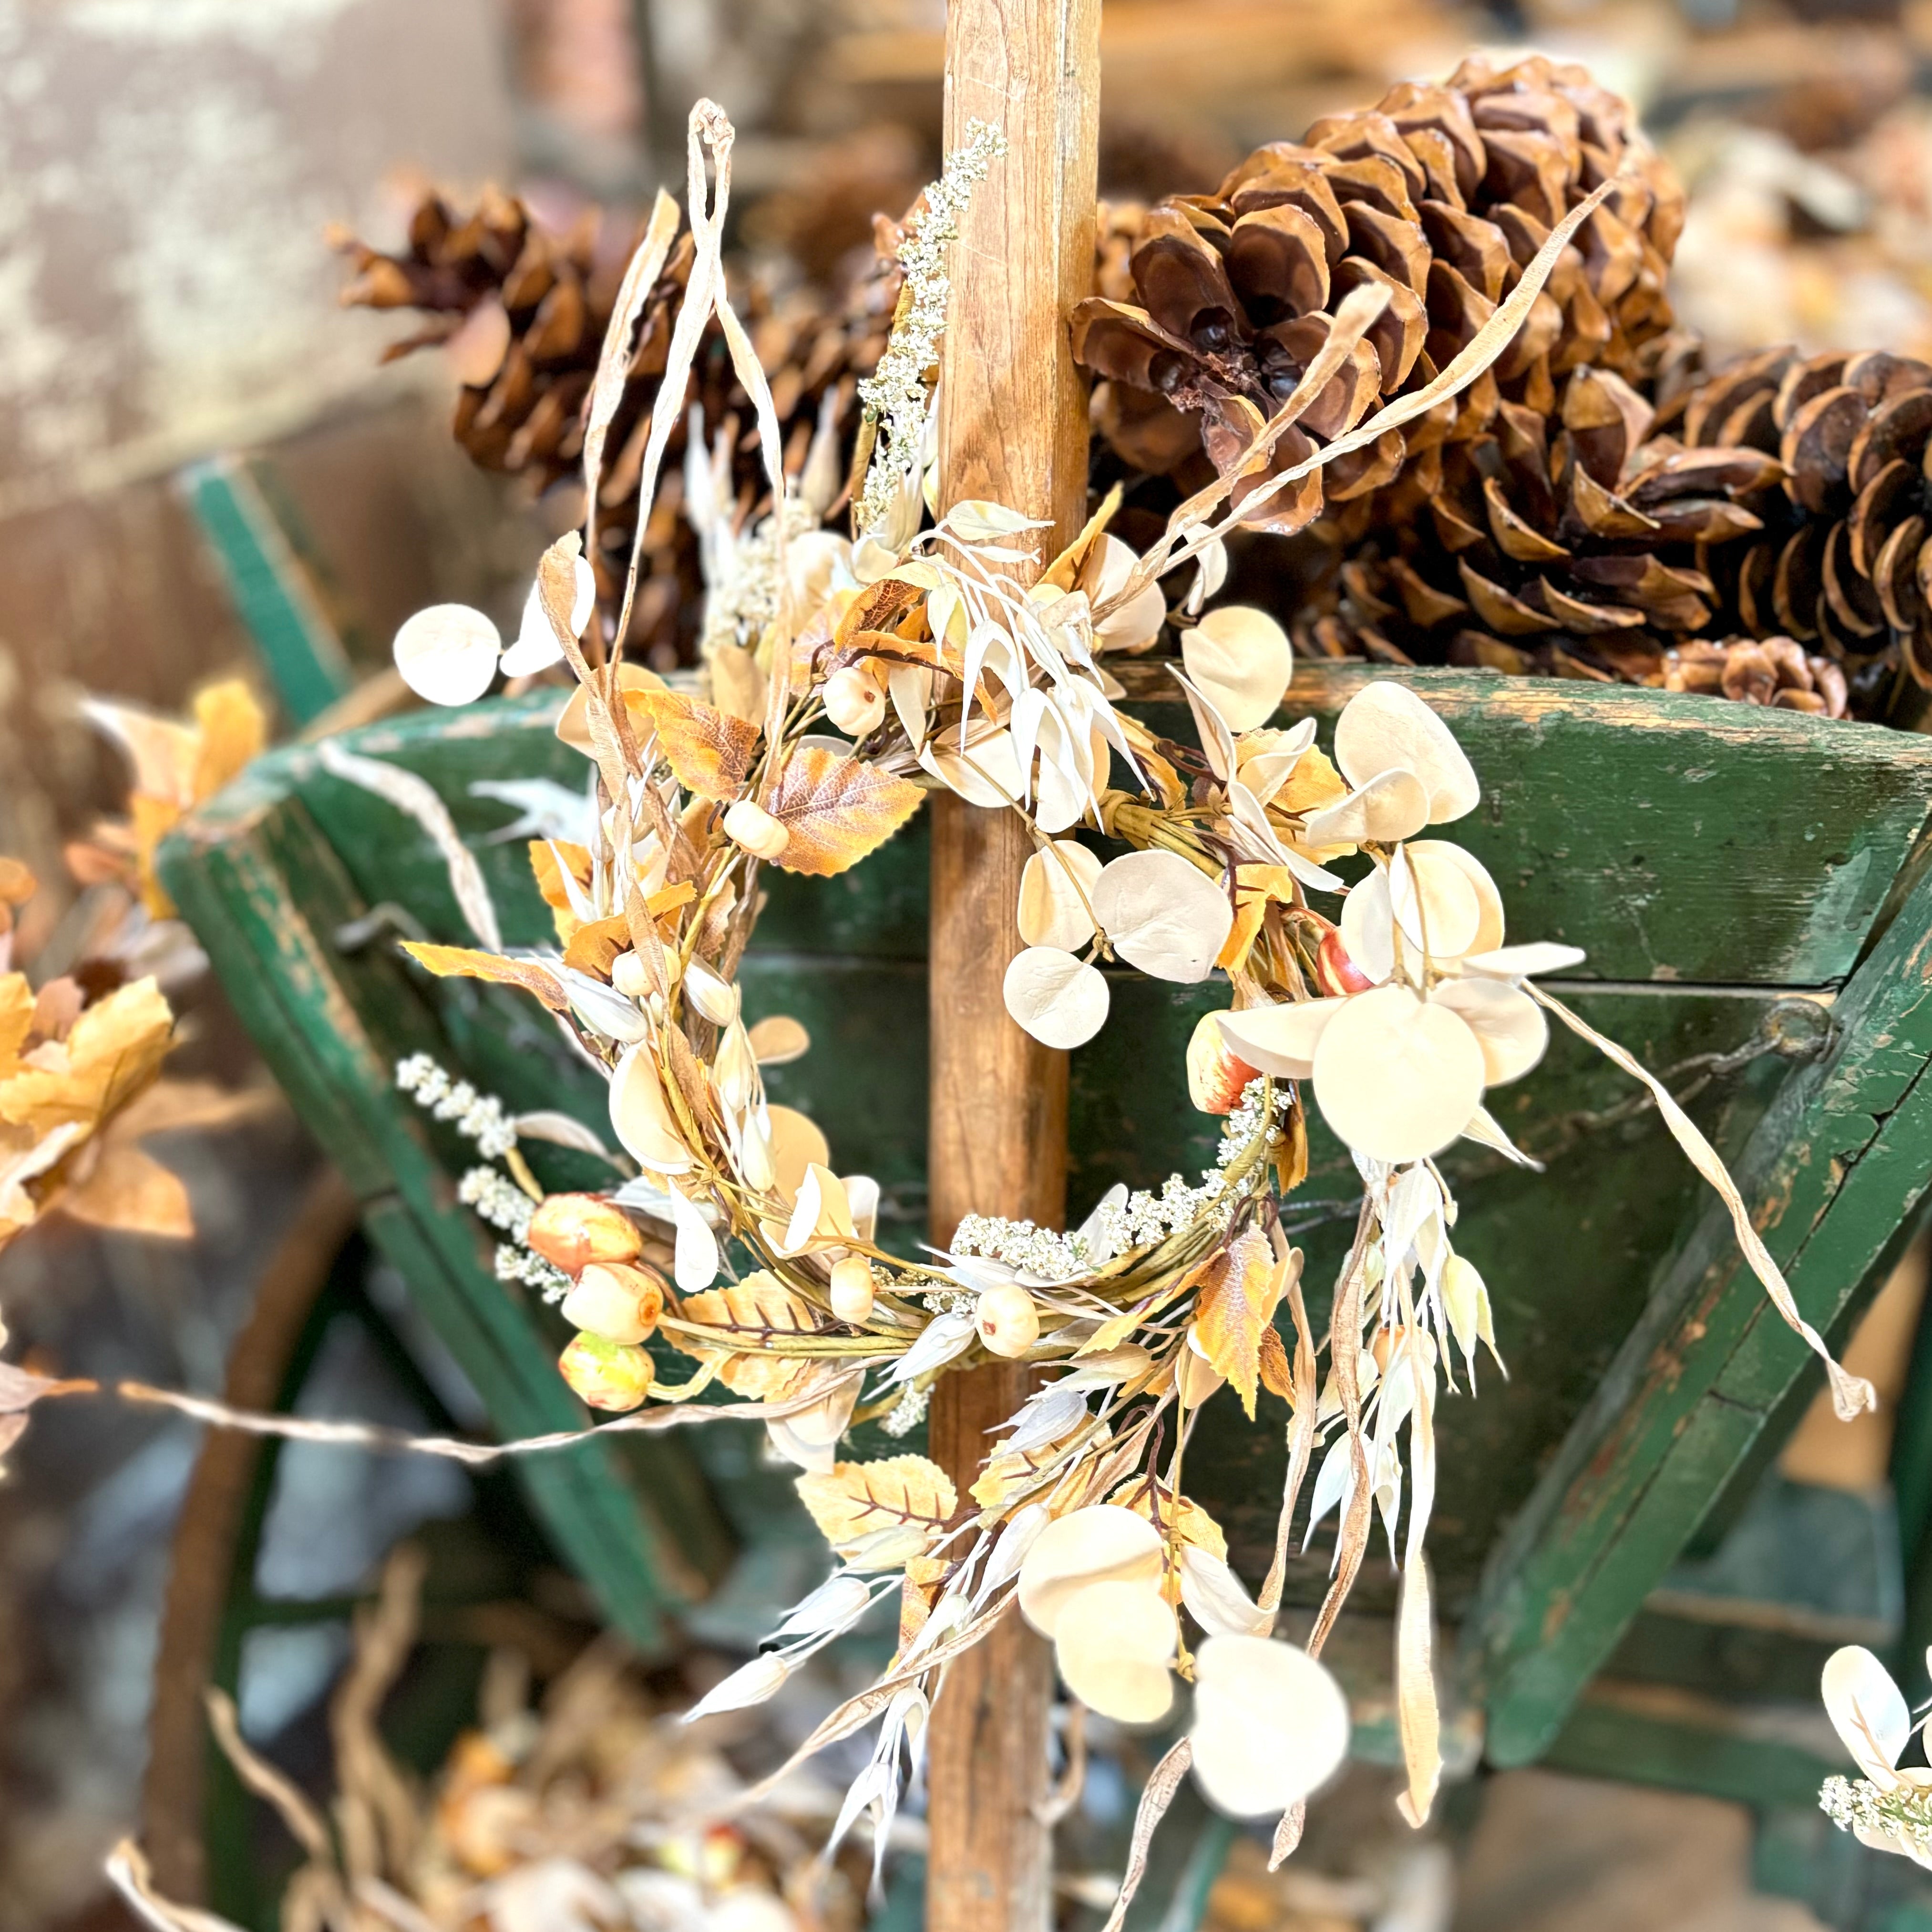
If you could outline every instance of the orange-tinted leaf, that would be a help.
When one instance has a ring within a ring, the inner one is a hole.
[[[551,1010],[564,1011],[569,1004],[562,987],[554,975],[535,962],[513,960],[478,950],[430,944],[405,942],[403,949],[436,976],[460,976],[517,986],[532,994]]]
[[[22,861],[8,856],[0,856],[0,904],[12,906],[26,902],[38,888],[34,873]]]
[[[180,1239],[191,1238],[195,1231],[187,1189],[173,1172],[130,1142],[107,1144],[85,1180],[58,1196],[56,1205],[70,1216],[89,1224],[123,1232]]]
[[[562,859],[579,885],[587,889],[592,875],[592,860],[586,848],[570,842],[535,839],[528,842],[529,857],[535,880],[545,903],[556,910],[571,910],[571,901],[564,884],[559,858]]]
[[[1261,1332],[1258,1366],[1261,1384],[1285,1400],[1293,1401],[1293,1376],[1286,1348],[1277,1330],[1270,1325]]]
[[[1286,1286],[1285,1269],[1276,1264],[1267,1237],[1252,1228],[1210,1262],[1197,1300],[1194,1334],[1211,1365],[1237,1390],[1250,1420],[1254,1418],[1261,1363],[1261,1338]]]
[[[200,736],[192,782],[194,796],[198,803],[224,787],[265,748],[268,735],[263,712],[245,682],[232,679],[208,687],[198,693],[193,705]]]
[[[571,936],[563,954],[565,964],[608,980],[612,962],[620,953],[628,950],[632,943],[628,920],[620,914],[580,925]]]
[[[886,578],[863,589],[840,619],[834,634],[834,642],[842,648],[862,632],[895,632],[903,620],[921,603],[927,594],[923,587],[897,578]]]
[[[35,1008],[35,995],[24,973],[11,973],[0,977],[0,1072],[9,1071],[30,1030]]]
[[[821,746],[806,745],[793,753],[773,793],[765,801],[766,810],[787,826],[790,838],[777,863],[784,869],[816,876],[830,876],[844,871],[878,848],[912,816],[924,796],[920,787]]]
[[[757,726],[687,694],[667,690],[638,693],[632,701],[634,710],[656,730],[658,747],[682,784],[704,797],[721,800],[734,796],[746,777],[760,734]]]

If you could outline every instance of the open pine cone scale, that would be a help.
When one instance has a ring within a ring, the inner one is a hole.
[[[1900,668],[1921,686],[1932,689],[1932,365],[1882,351],[1802,357],[1786,347],[1754,356],[1682,393],[1673,405],[1685,442],[1696,446],[1721,437],[1776,453],[1786,474],[1761,534],[1729,559],[1722,587],[1738,625],[1757,634],[1782,632],[1843,665],[1856,694],[1874,703]]]
[[[1332,466],[1257,515],[1256,527],[1282,532],[1305,527],[1327,505],[1354,503],[1389,484],[1418,458],[1484,434],[1504,399],[1547,413],[1564,375],[1586,365],[1638,374],[1642,346],[1670,325],[1664,282],[1682,219],[1682,196],[1667,171],[1634,143],[1626,107],[1577,69],[1535,57],[1499,70],[1480,58],[1466,61],[1444,85],[1401,84],[1374,109],[1318,121],[1300,143],[1274,142],[1255,151],[1209,195],[1173,196],[1148,211],[1128,262],[1132,292],[1106,290],[1075,312],[1075,354],[1103,381],[1096,420],[1120,457],[1140,470],[1177,472],[1198,451],[1226,472],[1326,340],[1334,309],[1354,287],[1378,282],[1390,301],[1370,335],[1274,453],[1275,470],[1356,424],[1378,401],[1427,382],[1473,338],[1570,206],[1606,178],[1621,184],[1580,234],[1495,370],[1460,397]]]

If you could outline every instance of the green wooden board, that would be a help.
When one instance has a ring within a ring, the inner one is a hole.
[[[1511,938],[1564,939],[1589,953],[1568,994],[1588,1018],[1686,1082],[1699,1055],[1736,1058],[1690,1108],[1762,1194],[1789,1168],[1790,1228],[1814,1223],[1800,1274],[1816,1319],[1838,1318],[1868,1287],[1931,1160],[1905,1097],[1932,1044],[1918,1036],[1903,934],[1928,909],[1915,899],[1876,940],[1894,883],[1922,836],[1932,788],[1932,744],[1876,729],[1656,694],[1439,671],[1412,678],[1460,736],[1487,788],[1480,811],[1449,830],[1490,866],[1510,905]],[[1461,1694],[1491,1718],[1492,1750],[1514,1761],[1543,1748],[1804,1369],[1736,1268],[1695,1180],[1652,1114],[1628,1111],[1629,1082],[1560,1033],[1544,1066],[1495,1099],[1506,1125],[1550,1162],[1542,1178],[1454,1160],[1463,1210],[1457,1240],[1490,1280],[1511,1378],[1447,1402],[1434,1552],[1445,1617],[1468,1622]],[[394,1052],[434,1042],[514,1106],[562,1105],[598,1121],[603,1090],[532,1005],[500,990],[428,980],[397,959],[386,934],[346,958],[331,948],[343,921],[383,906],[405,908],[436,938],[465,939],[441,861],[406,820],[296,749],[266,759],[168,847],[164,873],[232,987],[278,1072],[367,1196],[388,1198],[423,1252],[402,1262],[438,1324],[478,1328],[470,1352],[520,1403],[556,1387],[542,1323],[488,1276],[448,1201],[453,1149],[433,1144],[385,1084]],[[922,1232],[926,1102],[925,839],[918,821],[856,872],[826,882],[777,875],[744,979],[749,1012],[791,1012],[813,1033],[814,1052],[773,1078],[773,1096],[819,1118],[842,1167],[880,1178],[896,1245]],[[1073,1063],[1071,1208],[1077,1214],[1115,1179],[1149,1184],[1210,1161],[1219,1128],[1188,1106],[1180,1049],[1214,994],[1118,977],[1112,1022]],[[556,698],[536,697],[368,727],[352,747],[427,777],[482,861],[512,944],[549,938],[520,841],[488,842],[516,814],[469,789],[478,780],[544,777],[577,788],[586,768],[550,734]],[[1190,1486],[1221,1516],[1250,1567],[1270,1538],[1282,1460],[1280,1406],[1250,1430],[1228,1404],[1208,1410],[1190,1459]],[[1318,1126],[1310,1178],[1296,1201],[1318,1320],[1340,1252],[1352,1171]],[[1792,994],[1832,992],[1848,982],[1824,1059],[1749,1051],[1792,1023]],[[1286,709],[1330,719],[1368,673],[1304,667]],[[1130,689],[1156,729],[1190,736],[1158,667],[1132,667]],[[1704,1340],[1649,1378],[1642,1363],[1694,1302]],[[1363,1610],[1388,1606],[1394,1574],[1382,1550],[1364,1568]],[[1311,1601],[1327,1570],[1322,1538],[1291,1576],[1292,1599]],[[1574,1481],[1602,1496],[1585,1535],[1564,1497]],[[636,1586],[598,1556],[607,1601]],[[1839,1162],[1807,1160],[1800,1144],[1844,1150]],[[1600,1460],[1609,1436],[1640,1444]]]

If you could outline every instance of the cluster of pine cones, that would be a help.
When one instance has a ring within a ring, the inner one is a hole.
[[[1231,588],[1296,611],[1295,644],[1306,656],[1470,665],[1694,692],[1839,716],[1887,717],[1932,668],[1932,367],[1882,353],[1803,358],[1782,349],[1714,371],[1673,320],[1665,286],[1684,208],[1682,188],[1636,133],[1628,108],[1577,68],[1536,57],[1502,68],[1474,58],[1441,85],[1401,84],[1373,109],[1325,118],[1294,142],[1260,148],[1210,192],[1101,210],[1094,295],[1072,318],[1076,355],[1096,376],[1094,484],[1126,483],[1122,535],[1150,535],[1173,503],[1241,454],[1326,340],[1335,307],[1365,282],[1389,290],[1384,315],[1274,456],[1284,466],[1434,376],[1480,329],[1569,208],[1612,180],[1500,361],[1461,394],[1278,495],[1258,515]],[[429,327],[394,350],[448,340],[464,379],[455,432],[478,461],[548,485],[574,470],[583,405],[630,238],[608,220],[554,236],[508,197],[490,195],[466,219],[432,197],[417,211],[406,252],[386,256],[348,242],[357,273],[346,301],[428,312]],[[897,292],[892,222],[879,220],[880,266],[838,289],[740,292],[796,471],[822,425],[856,440],[856,386],[883,350]],[[701,598],[697,554],[671,483],[645,533],[646,576],[632,644],[662,665],[692,656]],[[651,298],[612,447],[606,555],[595,560],[608,591],[632,542],[621,512],[691,254],[686,236]],[[763,478],[748,404],[716,340],[701,356],[695,388],[709,436],[729,436],[742,512],[762,514]]]

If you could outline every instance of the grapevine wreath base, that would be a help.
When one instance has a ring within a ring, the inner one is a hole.
[[[560,950],[505,949],[479,874],[427,785],[397,768],[324,747],[328,766],[412,813],[439,838],[476,947],[412,945],[430,971],[512,983],[538,999],[608,1080],[611,1133],[634,1173],[609,1196],[542,1196],[519,1136],[562,1130],[512,1120],[421,1058],[398,1072],[418,1101],[454,1122],[484,1156],[462,1191],[501,1230],[500,1271],[541,1288],[580,1330],[559,1365],[625,1430],[734,1418],[760,1421],[840,1562],[698,1713],[766,1698],[799,1665],[888,1597],[899,1606],[898,1645],[877,1682],[818,1728],[800,1756],[880,1719],[876,1749],[851,1786],[834,1838],[869,1814],[881,1847],[946,1666],[1018,1602],[1075,1698],[1118,1721],[1163,1718],[1191,1685],[1192,1714],[1150,1779],[1116,1925],[1144,1864],[1148,1836],[1187,1770],[1216,1805],[1244,1818],[1277,1817],[1276,1858],[1298,1840],[1306,1801],[1348,1746],[1341,1690],[1319,1660],[1382,1516],[1402,1580],[1396,1621],[1406,1816],[1426,1816],[1441,1767],[1426,1546],[1435,1486],[1436,1403],[1497,1342],[1477,1268],[1454,1250],[1455,1203],[1434,1157],[1460,1136],[1521,1160],[1484,1100],[1534,1067],[1553,1015],[1648,1087],[1685,1152],[1727,1203],[1738,1239],[1780,1314],[1824,1357],[1839,1413],[1866,1407],[1870,1386],[1831,1364],[1699,1130],[1655,1080],[1536,983],[1575,949],[1510,942],[1494,881],[1438,830],[1475,808],[1480,781],[1445,725],[1411,690],[1370,683],[1343,711],[1326,752],[1312,722],[1272,727],[1292,670],[1282,628],[1262,611],[1210,604],[1225,570],[1222,540],[1306,478],[1474,383],[1504,351],[1616,178],[1582,195],[1472,339],[1427,384],[1370,414],[1352,358],[1388,305],[1373,280],[1337,304],[1326,338],[1280,406],[1143,555],[1111,534],[1104,502],[1087,527],[1040,568],[1042,525],[992,502],[954,502],[937,470],[934,390],[949,242],[972,187],[1003,152],[977,124],[908,225],[891,343],[864,392],[868,428],[849,541],[788,490],[771,394],[724,288],[732,129],[709,103],[694,110],[689,140],[690,232],[696,249],[640,466],[633,529],[648,520],[692,353],[714,316],[753,401],[776,508],[757,527],[704,531],[714,599],[747,616],[735,632],[708,620],[707,696],[670,688],[605,643],[627,635],[636,551],[620,608],[598,611],[586,554],[596,554],[604,447],[644,306],[680,225],[662,194],[628,271],[587,405],[584,454],[589,523],[544,555],[510,653],[520,671],[562,660],[577,684],[559,734],[588,758],[594,836],[532,848]],[[1070,1048],[1103,1026],[1104,959],[1184,983],[1226,976],[1228,1001],[1200,1024],[1186,1054],[1196,1106],[1226,1117],[1219,1157],[1197,1184],[1109,1194],[1070,1233],[969,1216],[946,1250],[908,1262],[875,1242],[876,1184],[842,1174],[812,1122],[766,1100],[760,1066],[803,1051],[802,1030],[781,1019],[748,1028],[736,970],[752,936],[764,867],[826,877],[845,871],[944,786],[975,806],[1018,814],[1034,845],[1014,913],[1024,942],[1005,980],[1012,1017],[1037,1039]],[[1289,1403],[1288,1459],[1274,1556],[1252,1595],[1227,1562],[1222,1530],[1181,1487],[1199,1407],[1226,1382],[1250,1417],[1265,1386]],[[1024,1360],[1046,1374],[964,1497],[936,1464],[838,1458],[855,1420],[903,1432],[940,1376],[989,1357]],[[1350,1148],[1363,1182],[1356,1234],[1318,1337],[1280,1204],[1306,1168],[1306,1108]],[[1108,652],[1149,641],[1168,614],[1160,580],[1192,566],[1177,676],[1198,746],[1166,741],[1115,707]],[[403,627],[395,654],[422,695],[466,704],[497,674],[502,641],[488,620],[460,606],[421,612]],[[1310,1518],[1341,1523],[1330,1587],[1304,1648],[1274,1636],[1293,1522],[1312,1472]],[[355,1426],[238,1416],[178,1396],[191,1413],[322,1439],[372,1439]],[[644,1343],[655,1332],[692,1360],[682,1381],[662,1380]],[[703,424],[693,424],[685,501],[706,516]],[[417,1443],[472,1462],[575,1438],[496,1447]]]

